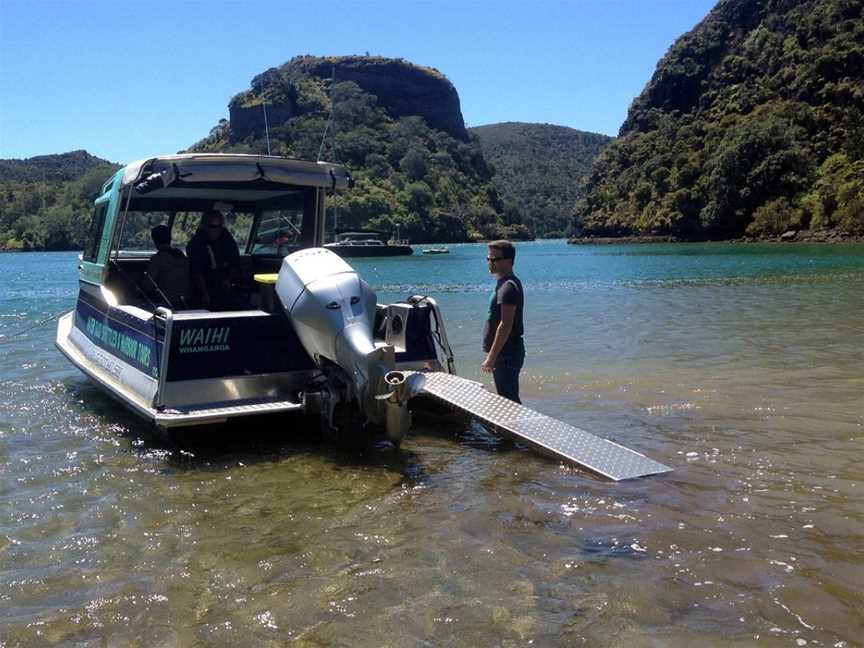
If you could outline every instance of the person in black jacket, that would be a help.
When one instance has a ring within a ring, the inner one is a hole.
[[[200,305],[214,311],[234,308],[236,300],[230,290],[230,282],[239,262],[239,250],[236,242],[230,233],[224,226],[224,217],[218,210],[213,209],[203,212],[201,223],[197,232],[187,244],[186,251],[191,266],[192,280]]]

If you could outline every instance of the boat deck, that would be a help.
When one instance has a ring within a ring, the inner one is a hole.
[[[161,427],[167,428],[179,425],[184,426],[199,423],[213,423],[224,422],[233,417],[261,414],[269,414],[290,412],[303,410],[303,403],[285,400],[266,399],[252,399],[244,401],[225,403],[212,403],[205,407],[189,407],[166,409],[159,411],[154,411],[156,424]]]

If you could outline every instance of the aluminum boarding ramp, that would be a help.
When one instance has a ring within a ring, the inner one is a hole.
[[[671,468],[625,447],[597,436],[492,393],[479,383],[444,372],[424,372],[426,379],[422,392],[472,416],[501,435],[529,445],[535,450],[572,463],[591,472],[616,481],[670,472]]]

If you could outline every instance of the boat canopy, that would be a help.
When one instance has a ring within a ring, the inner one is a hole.
[[[124,167],[122,173],[121,188],[131,185],[139,195],[171,187],[212,187],[216,185],[231,185],[237,187],[261,188],[316,187],[334,190],[347,189],[352,183],[350,175],[344,167],[333,163],[305,161],[272,156],[237,154],[196,154],[161,156],[133,162]]]

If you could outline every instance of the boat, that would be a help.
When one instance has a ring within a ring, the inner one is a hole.
[[[342,257],[383,257],[412,255],[414,250],[403,240],[394,240],[386,242],[381,238],[382,234],[378,232],[364,231],[338,232],[334,241],[323,246]]]
[[[198,426],[269,414],[318,416],[322,429],[347,434],[380,433],[397,448],[412,425],[408,402],[417,397],[433,398],[478,420],[493,431],[614,480],[668,472],[670,468],[633,451],[491,393],[475,381],[458,377],[439,306],[431,296],[412,295],[392,304],[379,304],[375,292],[344,259],[324,244],[326,197],[353,185],[350,175],[341,165],[259,155],[221,154],[180,154],[148,158],[124,166],[105,182],[96,201],[84,250],[79,259],[79,291],[74,310],[59,318],[55,343],[60,352],[100,388],[136,414],[173,435],[194,435]],[[199,237],[223,222],[238,246],[230,289],[235,300],[231,308],[187,301],[163,290],[148,272],[157,225],[167,227],[174,245],[181,245],[197,227]],[[214,225],[213,209],[223,217]]]
[[[186,154],[154,157],[125,165],[104,184],[96,201],[88,239],[79,264],[79,292],[75,309],[59,319],[56,345],[69,360],[109,394],[161,429],[182,429],[247,416],[283,412],[319,413],[334,430],[352,420],[386,427],[389,438],[398,443],[408,426],[406,403],[423,377],[403,373],[423,369],[454,372],[453,356],[436,302],[430,297],[412,296],[397,304],[379,305],[372,289],[331,249],[323,247],[326,194],[347,189],[352,179],[340,165],[267,156],[219,154]],[[155,224],[167,225],[175,243],[183,240],[206,211],[221,208],[240,250],[237,272],[232,289],[246,306],[228,311],[172,304],[149,285],[150,231]]]
[[[449,249],[442,247],[436,247],[432,248],[426,248],[421,251],[425,255],[449,254]]]

